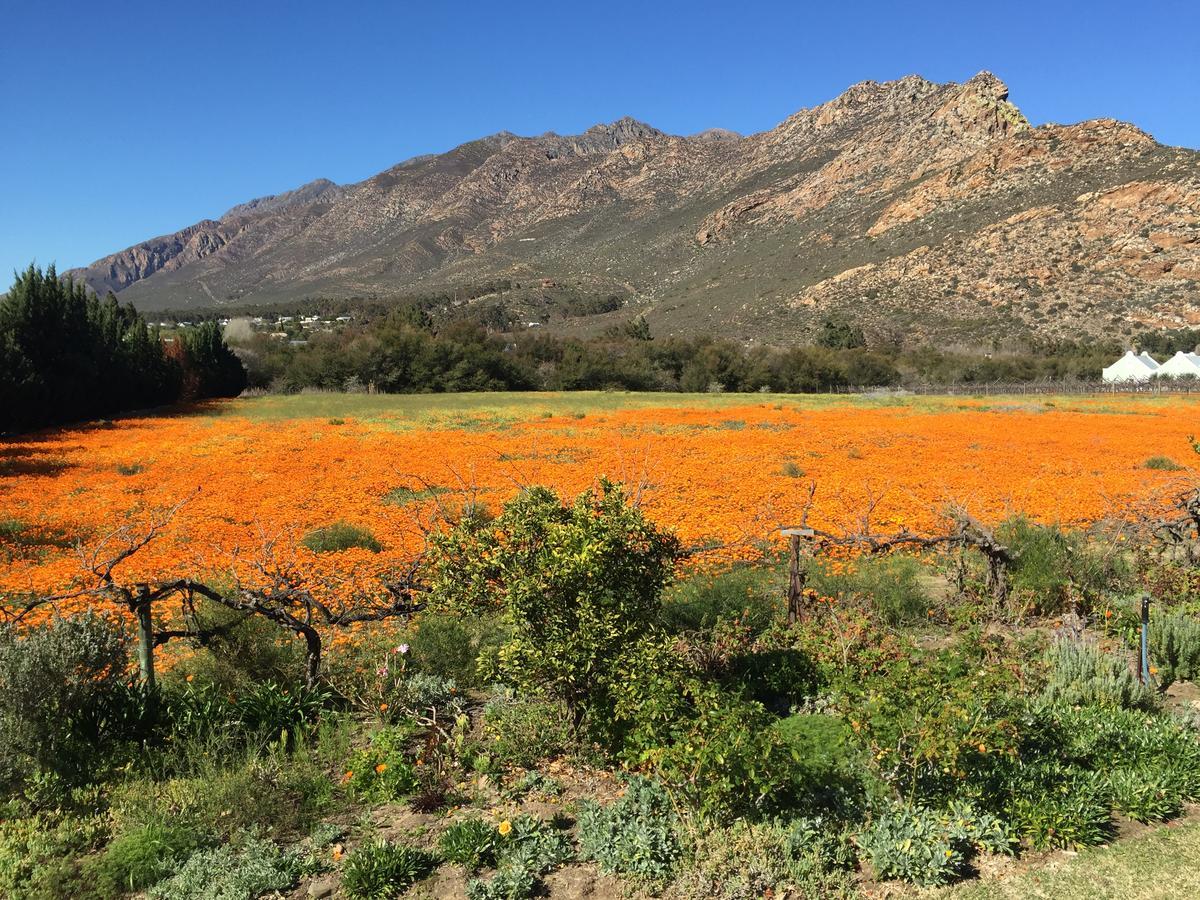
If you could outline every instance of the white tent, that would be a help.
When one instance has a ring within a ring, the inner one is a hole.
[[[1180,351],[1160,366],[1154,374],[1159,377],[1172,377],[1191,376],[1200,378],[1200,355]]]
[[[1141,382],[1149,380],[1155,373],[1158,368],[1158,363],[1146,353],[1137,355],[1130,349],[1127,353],[1111,365],[1102,369],[1102,380],[1107,383],[1134,382]]]

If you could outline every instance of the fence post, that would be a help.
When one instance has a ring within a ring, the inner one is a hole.
[[[1149,593],[1143,593],[1141,600],[1141,608],[1140,612],[1141,626],[1140,642],[1141,650],[1140,658],[1141,680],[1144,685],[1150,685],[1150,666],[1148,652],[1149,610],[1151,600]]]

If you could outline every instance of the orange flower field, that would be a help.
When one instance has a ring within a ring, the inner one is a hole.
[[[655,520],[676,530],[686,544],[723,544],[717,556],[750,557],[802,512],[811,482],[817,485],[810,521],[827,529],[856,528],[867,503],[877,500],[872,525],[880,530],[938,528],[940,510],[954,500],[987,522],[1017,512],[1074,526],[1118,516],[1194,472],[1146,469],[1148,457],[1164,455],[1189,468],[1196,459],[1186,437],[1200,428],[1200,405],[1186,398],[1113,398],[1012,401],[953,399],[896,401],[659,397],[654,403],[547,395],[496,395],[495,399],[429,400],[431,413],[421,413],[423,398],[346,400],[341,419],[328,417],[340,400],[322,398],[323,407],[277,398],[236,401],[179,415],[124,419],[114,423],[44,432],[0,445],[0,593],[60,592],[82,577],[81,559],[71,540],[94,549],[116,529],[143,530],[185,499],[159,537],[123,565],[124,577],[219,577],[236,559],[250,558],[272,540],[320,578],[368,577],[413,557],[438,509],[477,501],[495,509],[524,485],[545,484],[572,496],[603,475],[625,482]],[[368,529],[384,547],[378,555],[362,549],[316,555],[298,544],[306,533],[339,520]]]

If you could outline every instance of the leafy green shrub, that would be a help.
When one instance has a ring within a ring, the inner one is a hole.
[[[516,866],[508,866],[500,870],[490,879],[473,879],[468,882],[466,892],[467,900],[525,900],[532,897],[537,886],[537,875],[530,870]]]
[[[1125,661],[1094,646],[1080,642],[1059,641],[1047,651],[1048,677],[1043,695],[1050,701],[1070,705],[1114,706],[1124,708],[1151,709],[1156,705],[1156,699],[1152,690],[1138,681]]]
[[[177,738],[195,738],[218,737],[230,746],[260,746],[279,740],[283,734],[289,743],[310,730],[320,718],[330,697],[323,689],[309,689],[302,686],[286,687],[272,681],[245,684],[241,693],[230,695],[215,683],[194,681],[164,695],[167,719]]]
[[[1185,468],[1169,457],[1159,455],[1151,457],[1145,460],[1143,467],[1150,470],[1171,471],[1179,471]]]
[[[1110,806],[1102,782],[1091,774],[1051,764],[1040,764],[1037,772],[1027,773],[1006,811],[1008,819],[1015,831],[1036,849],[1079,848],[1103,844],[1113,836],[1113,829]]]
[[[1121,554],[1113,552],[1101,552],[1089,546],[1086,535],[1065,532],[1053,526],[1039,525],[1019,515],[1004,522],[998,530],[998,538],[1008,546],[1014,557],[1011,572],[1014,595],[1024,600],[1034,612],[1045,614],[1057,612],[1070,600],[1081,601],[1083,608],[1089,608],[1107,591],[1117,590],[1125,585],[1129,574],[1128,566]]]
[[[1184,799],[1171,772],[1156,770],[1148,766],[1133,768],[1123,768],[1109,772],[1106,779],[1114,807],[1129,817],[1143,823],[1164,821],[1177,817],[1182,810]]]
[[[342,874],[342,889],[350,900],[390,900],[432,872],[437,863],[433,855],[421,849],[382,842],[375,842],[360,847],[348,857]]]
[[[875,818],[859,837],[859,843],[868,856],[876,875],[881,878],[900,878],[922,886],[945,884],[962,875],[972,855],[978,851],[1009,852],[1013,840],[998,819],[988,814],[980,814],[960,803],[946,812],[905,804],[895,804]]]
[[[515,698],[499,696],[485,706],[483,717],[484,747],[497,759],[512,765],[532,768],[542,761],[569,753],[574,746],[566,710],[562,704],[531,698]]]
[[[708,900],[754,900],[775,895],[844,900],[858,896],[847,864],[826,860],[806,836],[794,838],[792,828],[780,825],[739,821],[729,826],[699,832],[689,862],[675,877],[667,896],[674,898],[704,898]],[[843,832],[819,823],[820,840],[837,841],[852,862],[853,849]]]
[[[925,620],[930,603],[928,594],[921,580],[923,570],[918,560],[908,555],[894,554],[880,557],[865,557],[856,560],[850,569],[833,574],[815,565],[810,575],[811,584],[821,595],[840,597],[859,596],[865,598],[884,623],[894,626]]]
[[[421,618],[418,628],[408,636],[411,660],[417,671],[452,679],[463,688],[480,687],[485,683],[476,664],[481,655],[493,655],[503,640],[504,631],[496,615],[467,619],[457,616],[428,613]]]
[[[629,783],[623,796],[611,804],[601,805],[593,801],[584,801],[578,817],[578,831],[581,851],[584,856],[595,860],[603,871],[659,882],[665,881],[675,869],[682,855],[678,820],[669,796],[660,784],[642,777],[634,777]]]
[[[495,826],[476,817],[457,821],[449,826],[439,839],[439,847],[444,857],[451,862],[457,863],[472,871],[495,864],[499,836]]]
[[[371,737],[370,746],[355,753],[348,762],[342,780],[351,796],[377,803],[396,801],[412,793],[419,786],[413,764],[406,755],[407,746],[417,732],[415,726],[408,724],[383,728]]]
[[[526,692],[543,692],[566,705],[573,729],[578,732],[593,705],[605,706],[613,672],[623,654],[652,628],[658,613],[660,592],[673,575],[674,564],[681,551],[678,540],[649,523],[638,508],[628,505],[620,487],[604,480],[598,492],[587,491],[568,507],[548,488],[530,488],[509,502],[496,520],[487,524],[474,517],[465,519],[452,531],[434,538],[429,569],[433,603],[474,615],[500,605],[511,633],[498,653],[498,673],[504,681]]]
[[[1200,677],[1200,622],[1194,617],[1182,614],[1156,616],[1150,626],[1148,638],[1150,656],[1157,670],[1156,678],[1160,688],[1164,690],[1176,681],[1197,681]]]
[[[467,896],[479,900],[523,900],[533,895],[538,883],[538,878],[574,856],[573,848],[565,835],[550,823],[531,815],[522,815],[509,822],[500,823],[496,831],[496,875],[490,880],[474,879],[468,883]]]
[[[69,782],[95,776],[97,768],[97,745],[122,735],[111,735],[108,722],[96,716],[124,686],[128,677],[127,637],[122,627],[94,613],[72,618],[55,619],[48,625],[19,632],[13,627],[0,627],[0,785],[38,770],[49,771]]]
[[[338,552],[353,548],[362,548],[378,554],[383,547],[369,530],[344,522],[337,522],[331,525],[316,529],[304,536],[301,543],[310,550],[319,553]]]
[[[243,900],[274,891],[281,891],[291,887],[303,872],[312,868],[312,863],[304,859],[295,851],[283,852],[272,843],[249,835],[236,846],[222,846],[193,853],[175,873],[157,884],[147,892],[147,900]]]
[[[189,854],[203,843],[202,837],[187,825],[151,823],[120,834],[106,847],[103,853],[86,867],[88,874],[102,896],[115,896],[149,887],[176,870]]]
[[[74,858],[97,848],[108,836],[106,817],[96,815],[80,818],[63,814],[40,813],[27,817],[0,820],[0,897],[22,900],[41,894],[55,896],[54,892],[47,889],[49,883],[67,880],[74,874]],[[71,896],[72,891],[61,891],[62,896]],[[62,867],[72,870],[64,874]]]
[[[746,696],[761,703],[776,712],[785,713],[815,693],[820,683],[820,675],[813,661],[802,651],[789,647],[768,648],[757,645],[753,652],[741,655],[732,660],[730,676],[727,682],[738,686]]]
[[[746,625],[753,635],[762,632],[779,613],[782,607],[778,587],[773,578],[774,572],[761,567],[740,566],[715,574],[696,574],[672,586],[665,594],[660,616],[663,625],[669,632],[678,633],[712,628],[717,623],[738,619]]]
[[[271,622],[260,616],[251,616],[205,600],[198,606],[198,616],[206,628],[213,630],[213,635],[206,640],[204,653],[192,654],[170,670],[162,680],[168,683],[181,681],[191,674],[194,686],[212,684],[223,695],[240,695],[254,685],[270,682],[295,689],[301,687],[297,679],[304,670],[304,653],[300,642]]]

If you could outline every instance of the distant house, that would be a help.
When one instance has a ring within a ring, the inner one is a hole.
[[[1175,378],[1192,376],[1200,379],[1200,354],[1179,351],[1175,355],[1160,366],[1154,374],[1158,377],[1168,377]]]
[[[1136,354],[1130,349],[1127,353],[1111,365],[1103,368],[1102,375],[1104,383],[1144,382],[1149,380],[1159,368],[1159,364],[1148,353]]]

